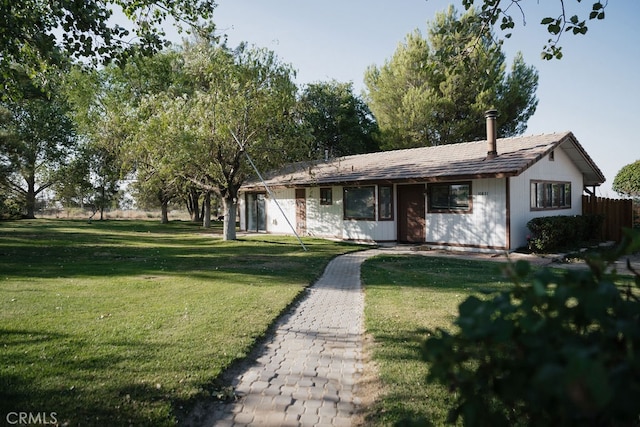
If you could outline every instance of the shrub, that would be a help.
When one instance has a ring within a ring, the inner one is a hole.
[[[618,256],[640,249],[640,233],[636,233],[634,239],[628,238],[614,253],[589,259],[590,269],[570,270],[558,273],[544,268],[531,277],[529,263],[519,262],[508,266],[506,270],[516,285],[510,290],[501,292],[484,301],[472,295],[459,306],[459,315],[455,323],[460,330],[453,334],[439,329],[425,342],[424,355],[430,366],[428,380],[446,385],[455,395],[455,405],[450,411],[450,421],[462,419],[465,425],[637,425],[640,414],[640,337],[640,275],[635,272],[635,286],[630,278],[626,286],[618,287],[614,282],[615,275],[608,275],[604,272]]]
[[[21,208],[19,202],[14,198],[10,198],[6,197],[2,194],[0,194],[0,220],[17,219],[21,217]]]
[[[604,217],[600,215],[581,215],[577,216],[561,216],[539,217],[532,219],[526,224],[533,236],[529,239],[529,249],[538,252],[548,252],[569,247],[575,247],[576,244],[596,239],[601,229]]]

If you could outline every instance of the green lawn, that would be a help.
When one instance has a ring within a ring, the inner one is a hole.
[[[71,425],[148,426],[174,425],[195,400],[212,392],[216,386],[216,378],[235,360],[244,356],[273,322],[320,273],[333,256],[360,248],[353,245],[318,240],[304,239],[309,252],[304,252],[295,239],[264,235],[224,243],[214,232],[186,222],[174,222],[167,225],[146,221],[114,221],[24,220],[0,223],[0,416],[4,420],[8,412],[54,413],[58,423]]]
[[[428,365],[422,361],[421,347],[427,336],[426,330],[442,327],[452,330],[452,323],[458,313],[457,307],[467,296],[482,290],[495,290],[510,286],[510,282],[503,278],[498,264],[494,262],[418,256],[385,256],[369,258],[362,267],[362,279],[365,289],[365,314],[366,330],[374,337],[373,358],[378,368],[382,389],[381,395],[373,407],[369,409],[366,420],[366,426],[418,425],[445,425],[447,413],[452,399],[447,390],[440,386],[426,383]]]
[[[455,333],[454,321],[457,317],[459,304],[470,295],[483,295],[482,291],[508,290],[513,284],[502,275],[502,263],[441,257],[383,255],[370,258],[363,263],[361,275],[365,291],[365,327],[373,337],[372,358],[378,369],[380,394],[374,405],[365,411],[366,426],[416,426],[445,425],[448,412],[455,397],[442,386],[425,382],[429,367],[422,357],[423,344],[428,336],[428,331],[441,327]],[[622,270],[619,275],[611,276],[622,289],[633,289],[634,278]]]

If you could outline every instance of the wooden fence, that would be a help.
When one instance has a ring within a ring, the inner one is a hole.
[[[596,214],[603,215],[604,220],[600,235],[600,239],[604,241],[620,241],[623,235],[622,228],[633,228],[633,201],[630,199],[611,199],[592,196],[582,195],[582,210],[583,214]]]

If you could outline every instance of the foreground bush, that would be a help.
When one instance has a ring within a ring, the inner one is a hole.
[[[618,287],[614,282],[615,275],[605,274],[607,267],[621,255],[640,249],[640,232],[632,238],[631,231],[621,246],[610,254],[588,260],[590,270],[568,270],[558,274],[545,268],[531,277],[528,263],[519,262],[506,268],[515,284],[515,288],[495,294],[487,301],[471,296],[459,306],[458,332],[452,334],[439,328],[426,342],[424,350],[425,359],[431,363],[428,379],[445,385],[455,394],[455,405],[449,412],[451,422],[462,419],[465,425],[603,425],[637,425],[640,418],[640,277],[637,271],[624,287]]]

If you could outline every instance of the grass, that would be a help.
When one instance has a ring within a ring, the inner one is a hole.
[[[308,253],[302,250],[294,238],[261,235],[232,242],[224,242],[214,232],[186,222],[173,222],[167,225],[148,221],[120,221],[24,220],[0,223],[0,416],[3,420],[9,412],[55,413],[58,423],[71,425],[152,426],[175,425],[193,402],[214,392],[217,377],[234,361],[245,356],[273,322],[321,272],[329,260],[338,254],[358,249],[358,246],[305,238]]]
[[[513,285],[501,274],[501,263],[443,257],[405,256],[385,255],[367,259],[363,264],[361,274],[365,290],[365,327],[373,338],[373,361],[377,365],[381,391],[379,398],[365,415],[366,426],[438,426],[447,424],[447,414],[452,405],[454,397],[445,387],[426,382],[429,365],[422,360],[422,346],[430,331],[440,327],[455,333],[453,322],[457,317],[459,304],[472,294],[481,296],[484,291],[508,290]],[[617,284],[623,288],[633,284],[633,278],[622,271],[615,279]]]
[[[466,297],[481,290],[492,290],[503,289],[511,284],[502,277],[498,264],[494,262],[418,256],[384,256],[367,259],[362,268],[362,280],[365,287],[365,319],[366,329],[374,338],[373,359],[377,366],[382,388],[381,395],[366,416],[366,426],[412,425],[421,426],[446,424],[447,412],[452,401],[450,393],[439,385],[425,383],[429,367],[422,360],[421,348],[428,331],[440,327],[452,330],[452,322],[458,314],[457,307]]]

